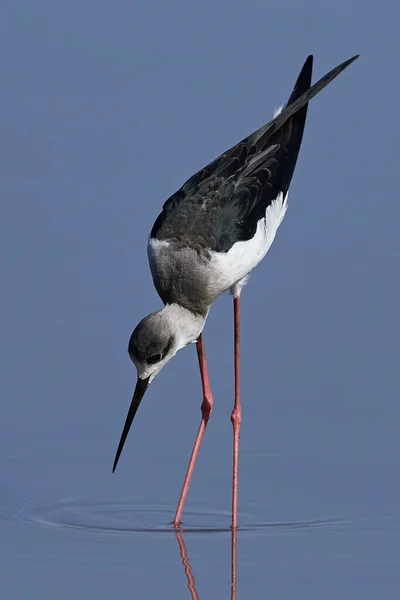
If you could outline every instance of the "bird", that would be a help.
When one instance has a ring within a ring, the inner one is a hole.
[[[232,147],[188,179],[179,190],[167,199],[151,230],[147,244],[148,258],[154,286],[164,305],[161,309],[148,315],[138,323],[129,340],[128,353],[137,370],[137,381],[113,464],[115,470],[135,415],[150,383],[179,350],[192,343],[196,344],[202,387],[201,419],[173,522],[175,529],[180,526],[184,506],[197,457],[214,402],[210,384],[202,333],[212,304],[222,293],[229,291],[233,298],[234,328],[234,403],[231,419],[233,429],[232,509],[231,529],[237,529],[239,441],[242,416],[240,393],[240,309],[241,293],[250,273],[265,256],[287,211],[288,193],[300,150],[310,100],[359,57],[353,56],[330,71],[312,86],[313,54],[305,61],[286,105],[276,111],[273,119]]]

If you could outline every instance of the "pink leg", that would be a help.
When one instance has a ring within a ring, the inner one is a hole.
[[[213,404],[213,398],[210,386],[202,334],[201,333],[196,345],[198,356],[203,392],[203,401],[201,407],[202,417],[199,429],[196,438],[189,463],[173,523],[174,527],[178,527],[180,523],[184,505],[189,488],[193,472],[206,426],[212,410]]]
[[[231,417],[233,428],[234,437],[233,444],[233,475],[232,498],[232,529],[237,529],[237,513],[238,491],[238,469],[239,447],[241,416],[240,391],[240,297],[234,297],[234,354],[235,376],[235,399],[234,408]]]

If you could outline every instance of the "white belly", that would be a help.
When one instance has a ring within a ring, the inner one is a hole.
[[[284,199],[281,192],[266,210],[265,218],[259,221],[256,232],[253,238],[247,241],[241,241],[236,243],[225,253],[211,253],[212,255],[210,266],[214,271],[219,280],[218,285],[222,287],[221,292],[229,288],[234,296],[238,296],[243,286],[246,282],[246,277],[251,271],[264,257],[268,251],[275,237],[276,232],[284,217],[287,209],[287,193]]]

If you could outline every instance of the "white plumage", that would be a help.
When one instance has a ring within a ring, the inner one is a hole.
[[[219,279],[219,284],[223,290],[230,289],[233,296],[237,298],[246,282],[250,273],[264,257],[268,251],[275,237],[277,230],[283,219],[286,213],[287,207],[287,193],[284,199],[282,192],[277,197],[266,210],[265,217],[259,221],[257,227],[254,237],[249,240],[236,242],[226,253],[221,253],[211,252],[212,256],[209,267]]]

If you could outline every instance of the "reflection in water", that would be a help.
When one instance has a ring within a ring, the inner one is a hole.
[[[177,528],[175,533],[178,543],[183,566],[184,566],[185,573],[187,580],[187,586],[191,594],[192,600],[200,600],[200,598],[196,588],[195,580],[189,560],[183,535],[184,531],[180,528]],[[236,600],[237,574],[237,528],[233,527],[231,534],[231,600]]]
[[[231,600],[236,600],[237,575],[237,527],[232,527],[231,546]]]
[[[178,542],[181,557],[187,579],[187,585],[190,592],[193,600],[199,600],[199,596],[195,586],[195,581],[189,561],[186,547],[183,536],[183,531],[179,528],[176,532],[176,538]]]

